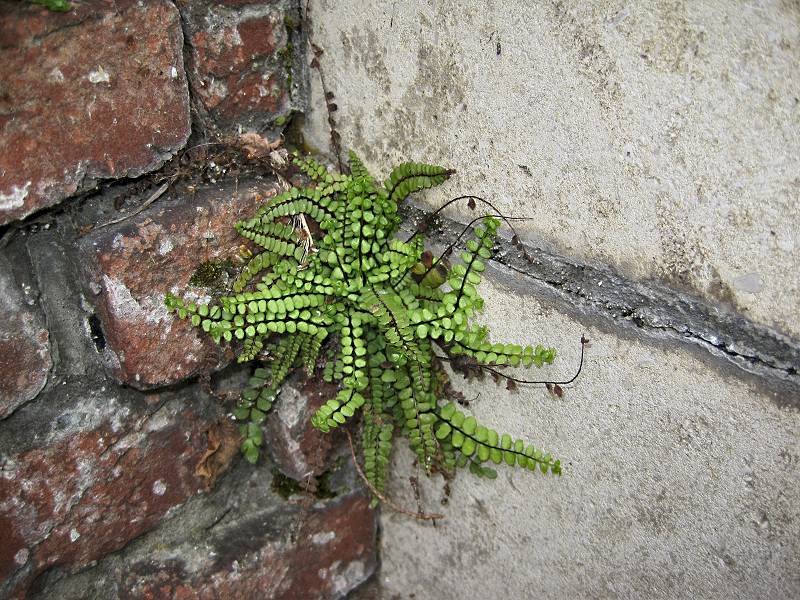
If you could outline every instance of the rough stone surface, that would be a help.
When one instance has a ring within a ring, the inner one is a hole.
[[[166,311],[162,297],[169,291],[202,301],[222,292],[252,247],[236,234],[232,224],[252,213],[260,198],[276,194],[276,181],[242,174],[266,172],[266,162],[231,158],[231,175],[226,167],[212,162],[200,145],[156,175],[133,182],[103,181],[99,192],[0,231],[0,597],[81,599],[174,598],[342,598],[375,573],[377,518],[340,442],[311,430],[307,417],[332,391],[297,382],[271,418],[265,437],[278,463],[265,458],[254,468],[239,457],[240,433],[219,401],[237,380],[247,379],[247,367],[234,365],[215,376],[233,355]],[[225,134],[257,131],[239,142],[266,141],[299,104],[296,66],[297,2],[86,0],[62,15],[25,2],[0,2],[0,144],[6,151],[0,158],[0,226],[84,193],[101,180],[134,177],[158,168],[184,145],[190,133],[188,79],[193,81],[198,132],[210,126]],[[150,207],[125,219],[127,210],[152,203]],[[209,381],[184,383],[197,374],[211,375]],[[183,63],[184,50],[191,64],[187,78]]]
[[[88,293],[101,319],[106,345],[105,352],[108,366],[120,381],[138,388],[166,385],[220,366],[231,359],[230,351],[215,344],[209,337],[168,312],[164,304],[165,292],[184,293],[193,274],[205,263],[219,264],[227,259],[237,266],[242,263],[239,247],[244,241],[233,228],[235,223],[252,212],[259,199],[277,193],[271,182],[232,182],[225,185],[199,188],[195,195],[181,194],[161,200],[157,205],[126,221],[94,231],[81,240],[81,253],[88,275]],[[186,298],[209,300],[211,294],[221,291],[206,287],[191,287]],[[93,296],[91,289],[100,292]]]
[[[322,433],[311,425],[310,419],[320,406],[336,395],[337,386],[315,379],[306,379],[304,374],[292,379],[283,386],[277,403],[269,415],[266,425],[266,429],[269,442],[266,447],[273,460],[282,472],[295,480],[304,481],[321,474],[325,470],[332,448],[332,436]]]
[[[93,386],[101,387],[106,383],[98,351],[102,337],[92,332],[92,308],[83,293],[80,261],[76,257],[76,245],[75,233],[70,222],[64,220],[57,226],[39,229],[34,236],[21,231],[9,248],[9,259],[18,278],[26,289],[31,288],[31,296],[37,299],[37,304],[42,310],[49,333],[53,365],[46,390],[56,392],[46,400],[35,403],[40,412],[44,406],[49,407],[56,400],[63,400],[64,392],[54,391],[59,386],[71,381],[89,390]]]
[[[355,473],[349,465],[336,470],[331,482],[334,498],[316,500],[298,493],[285,500],[275,492],[269,461],[254,467],[241,461],[210,494],[195,497],[174,512],[173,517],[159,528],[139,538],[121,553],[107,557],[97,565],[77,574],[51,573],[43,583],[41,598],[58,597],[64,600],[153,598],[226,598],[248,600],[252,598],[283,599],[328,599],[341,598],[372,575],[376,567],[376,513],[367,507],[368,499],[355,485]]]
[[[40,318],[28,306],[36,300],[26,301],[26,296],[15,280],[7,260],[0,255],[0,374],[0,418],[7,417],[20,405],[34,398],[45,385],[52,362],[49,344],[49,331],[42,326]]]
[[[134,563],[129,573],[122,576],[119,587],[119,597],[156,599],[165,597],[206,599],[225,598],[246,600],[254,598],[284,599],[307,598],[311,599],[340,598],[365,579],[374,564],[375,549],[374,545],[375,525],[365,495],[352,494],[334,503],[329,503],[289,516],[286,524],[272,523],[278,534],[268,528],[255,528],[246,544],[241,529],[229,531],[230,539],[218,538],[212,542],[219,552],[210,553],[207,559],[187,569],[185,562],[151,560]],[[280,538],[291,535],[298,543],[287,545]],[[256,523],[244,523],[240,525],[253,527]],[[283,515],[271,515],[276,520]]]
[[[190,132],[188,93],[182,53],[183,40],[179,15],[174,5],[166,0],[147,2],[94,0],[78,3],[69,13],[54,13],[22,2],[0,2],[0,145],[5,149],[0,157],[0,224],[15,220],[88,188],[98,179],[135,176],[156,168],[184,144]]]
[[[201,412],[184,404],[184,399],[174,400],[158,410],[123,408],[108,397],[105,418],[96,428],[78,428],[74,433],[58,436],[52,443],[15,455],[6,456],[0,486],[0,529],[4,541],[0,553],[0,582],[14,576],[9,590],[12,597],[23,597],[34,578],[56,566],[68,572],[79,569],[121,548],[159,523],[169,511],[208,487],[208,477],[197,471],[199,465],[208,463],[209,452],[218,452],[220,444],[213,445],[209,430],[219,431],[219,412],[213,411]],[[230,435],[234,448],[238,443],[238,435],[234,430]],[[216,466],[217,472],[228,464]],[[159,398],[151,397],[150,402],[155,403]]]
[[[330,91],[343,146],[360,152],[377,175],[403,159],[456,166],[459,175],[422,199],[433,204],[467,191],[483,194],[505,213],[536,217],[520,226],[522,237],[552,253],[526,277],[490,268],[485,319],[499,340],[556,344],[561,359],[547,374],[572,373],[581,332],[592,339],[583,376],[559,400],[536,388],[510,394],[490,383],[456,381],[478,418],[551,449],[564,460],[565,476],[553,479],[502,469],[494,482],[459,473],[444,507],[442,482],[421,480],[422,507],[448,515],[433,526],[386,511],[382,517],[383,571],[362,598],[503,596],[508,597],[786,598],[800,591],[799,402],[768,377],[754,377],[675,340],[681,333],[734,361],[761,362],[795,381],[800,290],[797,278],[797,68],[800,39],[796,5],[773,0],[753,6],[729,2],[667,3],[654,10],[592,1],[542,4],[319,2],[309,3],[327,90],[315,75],[308,143],[324,149],[330,136],[323,92]],[[201,150],[157,177],[119,186],[2,231],[0,305],[0,366],[3,370],[0,433],[0,597],[116,600],[120,598],[342,598],[376,569],[376,521],[338,436],[321,436],[308,427],[307,416],[328,393],[314,382],[291,381],[266,426],[267,453],[255,468],[238,458],[238,430],[196,382],[157,394],[141,392],[221,367],[230,357],[163,311],[163,292],[182,292],[199,263],[237,257],[241,241],[230,225],[251,211],[253,192],[269,193],[270,182],[232,181],[212,188],[198,183],[226,170],[201,162]],[[0,147],[0,222],[13,221],[79,193],[103,178],[134,176],[156,167],[183,145],[189,132],[187,78],[191,83],[198,134],[256,132],[265,149],[281,119],[304,102],[291,58],[306,30],[291,21],[301,2],[87,0],[65,15],[0,0]],[[198,194],[167,193],[142,215],[98,228],[119,215],[116,193],[177,176],[180,186],[188,169]],[[417,508],[408,478],[421,475],[407,452],[397,452],[389,494],[399,505]],[[745,316],[764,325],[772,344],[734,332]],[[317,498],[297,491],[324,470]],[[247,378],[247,369],[232,365],[217,379]],[[609,315],[619,308],[640,324],[638,330]],[[213,295],[212,286],[190,290],[198,298]],[[647,332],[669,328],[669,341]]]
[[[453,166],[457,174],[446,184],[418,197],[430,208],[469,192],[486,198],[505,215],[532,217],[515,225],[522,239],[549,252],[548,258],[530,269],[531,276],[494,270],[479,291],[487,298],[483,318],[496,340],[557,346],[560,359],[539,378],[569,379],[577,362],[581,333],[592,339],[582,377],[559,400],[542,389],[524,388],[514,395],[494,384],[456,381],[479,419],[561,456],[565,475],[550,479],[504,468],[494,482],[459,473],[447,496],[441,480],[428,481],[406,451],[397,453],[389,495],[402,506],[417,508],[409,477],[420,477],[422,507],[448,515],[434,526],[384,511],[381,518],[382,566],[378,584],[366,597],[464,598],[479,588],[484,595],[514,598],[780,598],[797,596],[800,585],[800,485],[796,473],[800,454],[796,356],[800,326],[796,198],[798,194],[797,63],[800,56],[798,7],[778,0],[753,6],[723,1],[663,4],[657,9],[601,2],[440,4],[318,1],[310,2],[311,41],[324,51],[318,56],[325,85],[312,73],[312,112],[305,121],[309,144],[328,149],[331,136],[325,94],[339,106],[334,118],[343,148],[357,151],[376,176],[385,176],[392,165],[409,160]],[[752,376],[678,340],[682,334],[736,364],[761,361],[785,374],[788,386]],[[742,335],[721,325],[747,319],[757,322]],[[474,217],[465,204],[448,212],[464,223]],[[503,262],[519,267],[518,250],[509,248]],[[638,299],[666,298],[668,307],[634,302]],[[622,323],[627,315],[639,328]]]
[[[224,132],[240,132],[242,128],[261,131],[272,127],[276,119],[287,116],[292,106],[291,98],[292,90],[291,76],[294,54],[287,25],[294,17],[290,16],[292,9],[280,3],[268,2],[181,2],[191,50],[189,72],[193,92],[216,125]]]
[[[382,566],[380,581],[384,598],[409,597],[463,598],[475,589],[498,592],[509,598],[789,598],[800,590],[800,480],[796,476],[800,454],[800,412],[784,405],[760,381],[743,381],[730,366],[720,371],[693,351],[605,329],[598,320],[553,300],[544,286],[492,270],[480,289],[487,302],[482,322],[490,325],[495,340],[556,345],[560,355],[553,367],[534,373],[545,378],[568,378],[577,366],[581,333],[591,339],[582,376],[558,399],[537,385],[510,394],[503,385],[453,380],[470,402],[469,410],[480,420],[515,436],[523,436],[562,459],[564,473],[559,479],[498,466],[497,480],[477,479],[465,471],[457,474],[445,507],[442,479],[427,480],[404,451],[395,456],[389,495],[401,505],[416,507],[407,477],[420,477],[423,507],[447,515],[435,528],[386,511],[382,515]]]
[[[573,1],[549,3],[510,2],[483,4],[452,2],[421,5],[415,2],[331,2],[311,1],[312,41],[325,51],[320,59],[328,91],[336,95],[338,128],[344,148],[358,151],[372,170],[384,176],[393,163],[411,160],[444,164],[458,171],[448,184],[422,198],[431,206],[467,192],[487,197],[504,214],[534,218],[517,226],[522,235],[561,254],[616,265],[630,278],[657,278],[733,307],[755,320],[797,337],[800,333],[799,214],[795,208],[800,190],[800,139],[798,132],[798,62],[800,58],[800,10],[796,3],[773,0],[755,5],[719,0],[662,3],[656,10],[644,4]],[[311,144],[326,149],[330,135],[319,81],[313,73],[314,110],[307,120]]]

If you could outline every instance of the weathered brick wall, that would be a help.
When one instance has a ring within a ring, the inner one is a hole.
[[[388,494],[401,507],[445,508],[434,526],[386,510],[380,516],[382,573],[356,597],[462,598],[482,594],[518,598],[786,598],[800,589],[800,480],[797,476],[800,415],[797,211],[797,6],[776,0],[756,7],[726,0],[646,6],[580,0],[546,3],[302,2],[287,0],[84,0],[66,15],[0,0],[0,598],[341,598],[376,570],[376,524],[340,439],[315,432],[307,418],[331,390],[300,378],[290,381],[265,426],[268,455],[256,468],[242,462],[228,409],[249,371],[163,309],[163,293],[183,290],[207,298],[231,275],[249,247],[234,235],[230,224],[278,189],[269,143],[297,132],[302,111],[306,140],[324,151],[355,149],[375,175],[406,159],[455,167],[457,176],[421,198],[429,209],[465,192],[484,194],[505,214],[536,217],[517,224],[527,252],[501,239],[481,288],[488,308],[481,317],[499,340],[558,346],[559,362],[541,376],[561,379],[578,361],[580,335],[591,338],[582,377],[557,400],[541,389],[457,380],[477,418],[532,439],[564,460],[563,478],[538,478],[505,469],[496,480],[424,478],[406,450],[395,452]],[[452,211],[439,222],[432,245],[446,246],[474,214]]]
[[[268,457],[254,468],[240,460],[238,430],[228,417],[229,399],[248,376],[248,370],[231,364],[231,355],[168,314],[163,305],[163,293],[187,289],[201,297],[214,291],[191,278],[200,264],[235,267],[241,248],[231,224],[251,212],[258,199],[277,193],[278,183],[267,162],[230,149],[246,139],[276,140],[294,112],[303,108],[304,82],[299,54],[304,39],[295,2],[87,0],[63,15],[18,2],[0,3],[0,322],[0,597],[128,598],[338,598],[368,578],[375,567],[375,519],[351,469],[345,449],[309,428],[307,417],[324,395],[317,385],[296,381],[287,387],[284,406],[267,423]],[[288,476],[317,488],[316,495],[302,493]]]

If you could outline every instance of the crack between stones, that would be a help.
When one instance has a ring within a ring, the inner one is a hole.
[[[765,360],[755,355],[736,352],[728,348],[724,342],[716,342],[700,333],[696,332],[689,327],[684,329],[671,325],[658,325],[650,322],[639,314],[637,309],[618,305],[612,307],[619,310],[619,316],[611,316],[617,321],[621,319],[632,321],[638,328],[667,331],[696,342],[714,347],[726,356],[733,359],[741,358],[757,365],[780,371],[788,375],[793,375],[796,371],[791,367],[784,368],[771,361]],[[576,296],[596,307],[598,302],[575,290],[573,286],[554,280],[540,277],[530,272],[516,267],[508,261],[506,257],[496,256],[494,260],[509,269],[515,272],[537,280],[549,286],[556,288],[569,295]],[[606,306],[607,310],[613,308],[610,306]],[[530,250],[530,245],[525,247]]]
[[[193,65],[191,35],[190,27],[186,17],[180,6],[173,0],[172,3],[178,12],[182,39],[181,49],[183,61],[182,66],[187,85],[190,115],[190,134],[184,147],[188,146],[189,142],[196,136],[200,139],[205,140],[211,138],[215,128],[211,125],[212,121],[207,111],[195,93],[190,75]]]
[[[222,511],[218,516],[216,516],[212,522],[203,529],[207,532],[210,531],[220,524],[223,520],[234,508],[229,506]]]
[[[800,363],[800,342],[740,315],[721,311],[702,298],[693,297],[656,282],[636,282],[625,279],[609,268],[582,264],[527,244],[516,246],[509,239],[497,238],[493,262],[511,271],[537,281],[572,305],[600,316],[618,326],[633,327],[638,331],[683,342],[690,342],[740,369],[774,383],[778,379],[791,393],[781,403],[800,407],[800,375],[797,367]],[[429,229],[432,241],[447,246],[455,240],[466,224],[438,215]],[[427,210],[413,205],[404,206],[405,227],[411,232],[431,214]],[[468,236],[464,236],[457,247],[462,248]]]
[[[44,39],[57,33],[77,27],[91,20],[95,21],[99,21],[101,18],[90,13],[76,21],[67,23],[37,35],[32,36],[32,41],[39,42]]]

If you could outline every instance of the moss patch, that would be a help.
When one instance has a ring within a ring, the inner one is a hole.
[[[271,472],[272,474],[272,478],[271,489],[277,494],[285,500],[294,495],[301,493],[303,489],[297,481],[285,475],[276,468],[273,468]]]
[[[291,96],[292,92],[294,60],[294,44],[290,42],[285,46],[277,51],[277,55],[283,66],[286,75],[287,87]],[[287,30],[290,36],[292,32]]]
[[[272,478],[271,489],[284,500],[288,500],[291,496],[306,492],[305,487],[301,483],[294,479],[285,475],[276,468],[271,469]],[[315,498],[322,500],[335,498],[339,495],[340,491],[335,489],[332,480],[333,475],[341,466],[341,462],[337,460],[331,468],[317,477],[317,489],[313,494]]]
[[[201,264],[192,275],[189,281],[190,285],[198,287],[206,287],[216,289],[225,286],[230,275],[234,270],[234,263],[229,259],[224,260],[208,261]]]

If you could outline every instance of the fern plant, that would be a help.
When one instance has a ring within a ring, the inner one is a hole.
[[[294,163],[313,182],[310,188],[294,188],[267,201],[251,218],[235,224],[239,233],[263,249],[244,266],[229,293],[211,304],[196,304],[167,293],[166,306],[219,342],[232,342],[238,350],[238,362],[260,361],[232,413],[242,422],[242,451],[247,460],[256,463],[263,440],[261,426],[289,372],[302,366],[311,377],[321,369],[324,380],[339,383],[339,391],[316,411],[311,423],[322,432],[329,432],[360,416],[364,472],[377,502],[384,490],[394,438],[404,436],[427,473],[437,469],[446,473],[468,465],[476,475],[495,477],[496,473],[489,465],[502,463],[560,475],[560,461],[531,444],[483,425],[445,397],[449,384],[441,361],[469,367],[484,366],[499,375],[498,366],[541,366],[554,360],[555,349],[490,342],[487,328],[470,323],[484,303],[477,290],[500,223],[496,215],[480,217],[459,263],[451,266],[443,256],[435,260],[424,248],[422,229],[404,241],[397,237],[400,221],[397,205],[413,193],[443,183],[453,172],[434,165],[407,163],[396,167],[383,185],[378,184],[355,155],[350,153],[350,174],[331,173],[311,159],[295,157]]]
[[[64,0],[28,0],[29,3],[36,4],[43,6],[51,11],[58,12],[67,12],[72,9],[72,5],[68,1]]]

